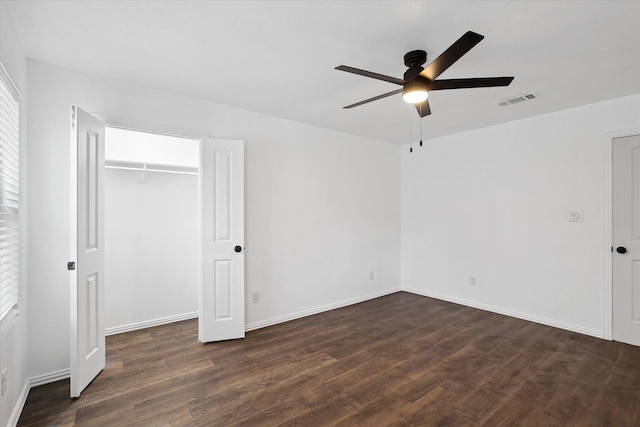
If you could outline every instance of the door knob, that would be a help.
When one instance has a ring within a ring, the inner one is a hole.
[[[626,253],[627,251],[628,250],[624,247],[620,247],[622,246],[616,248],[617,253],[622,254]]]
[[[242,247],[238,245],[234,247],[234,251],[238,253],[242,251]]]

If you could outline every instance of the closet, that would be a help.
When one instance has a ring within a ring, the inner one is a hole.
[[[197,317],[199,268],[198,255],[198,186],[199,140],[190,139],[108,127],[106,133],[105,175],[106,285],[105,326],[107,335],[193,317]]]

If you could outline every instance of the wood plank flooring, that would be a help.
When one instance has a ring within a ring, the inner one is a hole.
[[[107,337],[107,367],[76,400],[70,399],[68,379],[31,389],[18,426],[231,426],[235,425],[372,426],[514,426],[640,426],[640,347],[607,341],[425,297],[401,292],[351,306],[250,332],[245,339],[202,345],[197,340],[197,321],[191,320]]]

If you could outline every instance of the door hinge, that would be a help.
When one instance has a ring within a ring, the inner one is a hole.
[[[70,270],[75,270],[76,268],[76,263],[74,262],[68,262],[67,265],[67,269]]]

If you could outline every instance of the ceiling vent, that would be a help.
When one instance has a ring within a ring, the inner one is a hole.
[[[520,95],[516,96],[499,102],[498,105],[503,106],[507,106],[534,99],[537,97],[532,93],[528,93],[530,94]]]

